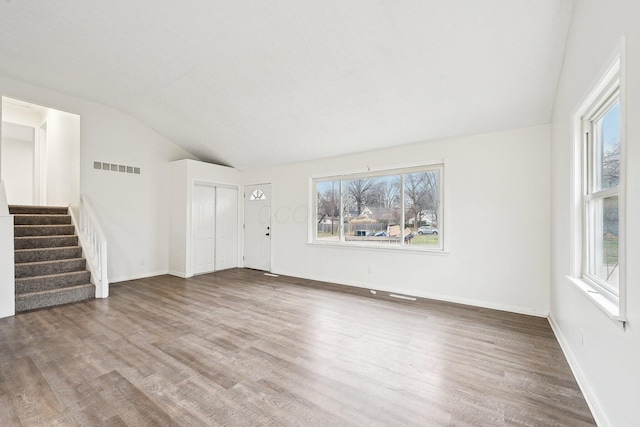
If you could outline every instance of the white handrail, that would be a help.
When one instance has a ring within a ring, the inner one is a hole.
[[[78,229],[78,233],[92,278],[96,288],[96,298],[107,298],[109,295],[109,285],[107,273],[107,242],[88,197],[84,194],[80,196],[80,222],[78,224],[71,209],[69,210],[74,223]]]

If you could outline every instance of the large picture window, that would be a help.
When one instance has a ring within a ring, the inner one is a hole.
[[[313,179],[313,185],[315,209],[316,214],[313,226],[313,241],[317,243],[333,243],[349,245],[361,245],[433,250],[443,250],[443,209],[442,196],[443,164],[412,168],[389,170],[373,173],[353,174]]]

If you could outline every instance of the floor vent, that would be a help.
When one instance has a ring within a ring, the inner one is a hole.
[[[393,294],[389,294],[390,297],[406,300],[412,301],[416,301],[416,298],[408,296]]]

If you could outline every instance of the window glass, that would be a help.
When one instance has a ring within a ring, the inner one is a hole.
[[[620,177],[620,155],[621,151],[620,138],[620,104],[618,100],[601,118],[595,122],[594,158],[595,162],[594,191],[598,191],[608,189],[618,185]]]
[[[357,174],[314,180],[314,195],[316,215],[313,233],[315,242],[334,242],[351,245],[407,247],[442,250],[442,205],[441,200],[442,164],[429,166],[385,171],[377,173]]]
[[[411,244],[435,247],[439,247],[439,171],[437,170],[409,173],[404,175],[404,196],[405,226],[413,231],[413,237],[407,242]]]
[[[340,241],[340,181],[332,180],[334,181],[321,181],[316,184],[317,209],[316,214],[316,239],[327,241]]]
[[[619,238],[618,215],[619,206],[618,201],[618,196],[613,196],[594,200],[590,202],[588,206],[589,228],[588,241],[589,239],[589,259],[587,264],[588,274],[595,276],[611,288],[617,294],[619,280],[618,247]]]
[[[399,244],[401,236],[400,229],[400,222],[401,216],[400,207],[396,196],[399,192],[400,175],[357,178],[343,181],[344,205],[344,235],[347,242],[355,242]]]

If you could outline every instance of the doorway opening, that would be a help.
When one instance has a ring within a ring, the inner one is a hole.
[[[0,141],[0,179],[4,181],[8,203],[12,205],[38,205],[77,206],[79,199],[80,183],[80,116],[29,102],[2,96],[2,129]]]

